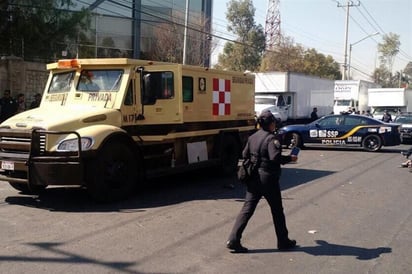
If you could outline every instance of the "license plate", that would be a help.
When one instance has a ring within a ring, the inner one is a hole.
[[[2,161],[1,164],[1,168],[5,170],[14,170],[14,162],[10,161]]]

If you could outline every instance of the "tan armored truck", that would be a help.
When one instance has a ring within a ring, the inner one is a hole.
[[[83,59],[63,60],[47,65],[50,74],[45,88],[40,107],[20,113],[3,122],[0,126],[0,180],[9,182],[12,187],[25,193],[35,193],[51,185],[84,185],[95,200],[108,201],[120,199],[132,193],[148,178],[213,165],[228,173],[235,171],[241,149],[247,137],[255,129],[254,108],[254,75],[177,64],[124,59]]]

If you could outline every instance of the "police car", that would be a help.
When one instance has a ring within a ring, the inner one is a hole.
[[[397,116],[396,117],[394,120],[395,123],[399,123],[401,125],[400,129],[401,141],[402,143],[406,143],[406,141],[412,141],[412,113],[410,112],[406,113],[402,113]]]
[[[361,147],[367,151],[376,151],[380,150],[382,146],[395,146],[400,144],[400,124],[387,123],[365,116],[350,114],[338,114],[325,116],[311,123],[303,125],[290,125],[280,128],[278,132],[282,145],[290,146],[295,145],[302,147],[306,144],[315,144],[325,146]]]

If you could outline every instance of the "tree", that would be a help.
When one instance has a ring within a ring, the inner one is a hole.
[[[283,37],[278,45],[272,50],[266,52],[263,58],[262,63],[260,70],[263,71],[287,71],[300,72],[304,65],[303,61],[304,51],[305,49],[300,45],[295,45],[293,38],[289,37]]]
[[[339,64],[330,56],[326,56],[318,52],[314,49],[306,49],[297,43],[295,46],[293,39],[289,37],[283,37],[279,45],[273,50],[266,52],[262,62],[261,71],[288,71],[308,74],[330,79],[341,79],[341,73],[339,69]]]
[[[0,54],[13,55],[23,57],[27,60],[38,60],[47,61],[54,60],[56,56],[60,56],[62,51],[68,49],[67,41],[77,41],[80,33],[87,31],[89,23],[89,13],[86,9],[76,12],[72,11],[68,11],[68,9],[75,6],[71,0],[35,0],[31,1],[19,0],[7,1],[7,4],[2,3],[1,10],[2,14],[1,18],[0,37]]]
[[[383,87],[395,87],[399,86],[399,77],[393,76],[392,69],[395,56],[399,53],[400,43],[399,39],[399,35],[391,33],[383,35],[383,42],[378,44],[378,49],[380,64],[379,68],[375,69],[374,74],[373,72],[375,82],[379,84]]]
[[[228,9],[226,15],[228,22],[227,30],[235,34],[237,37],[236,41],[232,42],[226,42],[222,54],[219,54],[217,67],[237,71],[257,71],[260,65],[263,52],[265,48],[265,37],[263,27],[259,24],[257,26],[254,20],[255,9],[251,0],[238,0],[240,1],[231,0],[227,5]]]
[[[399,38],[401,37],[399,35],[391,33],[383,35],[383,43],[379,43],[378,46],[378,51],[380,55],[379,59],[381,64],[386,66],[390,72],[392,72],[393,62],[395,57],[399,52],[400,42]]]

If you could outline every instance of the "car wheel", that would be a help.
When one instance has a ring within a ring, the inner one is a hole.
[[[370,152],[378,151],[382,146],[382,142],[381,138],[377,135],[373,134],[374,135],[369,135],[365,137],[362,143],[363,148],[367,151],[372,151]]]
[[[95,160],[90,164],[93,172],[88,179],[87,185],[88,191],[94,200],[102,202],[109,202],[123,199],[134,193],[135,189],[137,188],[139,176],[139,170],[136,159],[130,147],[125,144],[118,142],[110,142],[103,147],[99,152]]]
[[[292,133],[287,136],[285,144],[287,147],[291,147],[295,146],[303,148],[303,143],[301,139],[301,136],[297,133]]]

